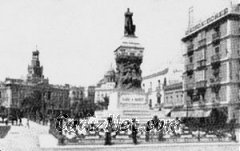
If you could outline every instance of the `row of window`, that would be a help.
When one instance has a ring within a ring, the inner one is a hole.
[[[157,87],[160,88],[161,88],[161,80],[157,80],[157,84],[158,82]],[[153,87],[153,82],[149,82],[149,87],[148,88],[152,89]],[[142,85],[144,89],[146,85],[145,84],[144,82]],[[165,76],[164,81],[165,84],[167,80]]]
[[[167,99],[165,100],[172,99],[173,99],[173,96],[167,97],[169,96],[164,97]],[[176,95],[176,98],[180,97],[183,98],[183,97],[182,93],[181,95]]]

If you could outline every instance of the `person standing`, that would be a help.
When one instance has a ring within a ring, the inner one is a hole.
[[[22,118],[20,116],[19,121],[19,125],[22,126]]]
[[[29,118],[27,118],[27,124],[28,130],[30,127],[29,122]]]
[[[148,121],[145,128],[145,141],[148,142],[149,142],[150,136],[150,132],[152,129],[151,125],[151,121]]]
[[[132,120],[132,127],[131,125],[132,135],[133,143],[135,144],[139,143],[137,141],[137,132],[138,132],[136,119],[134,117]]]
[[[111,145],[112,143],[111,144],[111,139],[112,125],[112,117],[108,117],[107,120],[108,123],[107,124],[105,135],[105,145]]]

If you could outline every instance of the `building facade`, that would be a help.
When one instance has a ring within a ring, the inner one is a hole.
[[[142,82],[142,90],[143,88],[146,94],[147,92],[147,97],[150,108],[154,108],[158,109],[161,108],[164,102],[165,97],[164,96],[164,90],[163,88],[167,85],[168,85],[181,82],[182,80],[182,72],[183,74],[182,67],[180,66],[171,66],[163,70],[155,72],[151,74],[144,76]]]
[[[149,75],[143,77],[142,83],[142,87],[147,95],[147,97],[150,109],[151,108],[160,108],[161,103],[163,103],[163,98],[164,94],[163,93],[163,88],[165,84],[166,86],[167,80],[167,76],[166,78],[169,69],[167,68],[163,70]]]
[[[69,86],[66,85],[64,86],[55,85],[49,84],[48,79],[45,79],[43,75],[43,68],[40,64],[39,57],[39,51],[37,50],[32,53],[32,58],[31,65],[28,66],[28,72],[27,79],[16,79],[6,78],[4,82],[1,83],[0,88],[0,106],[1,106],[6,109],[3,111],[5,115],[6,114],[14,116],[19,116],[20,112],[21,112],[22,102],[27,98],[31,96],[35,92],[39,93],[40,97],[40,99],[43,103],[44,109],[43,113],[44,112],[49,114],[54,112],[56,113],[62,111],[68,111],[70,106],[69,91]]]
[[[91,103],[94,103],[95,95],[95,86],[88,86],[87,91],[87,97]]]
[[[184,95],[183,90],[183,86],[182,82],[177,83],[171,84],[164,86],[163,90],[164,88],[164,97],[163,108],[172,109],[176,108],[177,107],[183,107],[184,103],[183,96]]]
[[[95,89],[95,96],[94,103],[103,102],[104,102],[104,98],[107,97],[109,98],[111,93],[112,93],[115,87],[115,73],[114,69],[111,69],[105,73],[104,78],[100,80]]]
[[[73,105],[75,101],[76,102],[80,102],[83,101],[83,100],[85,97],[84,93],[85,89],[86,88],[82,87],[71,86],[69,92],[70,104]]]
[[[226,8],[203,22],[189,29],[188,30],[182,40],[185,45],[184,59],[185,69],[183,76],[184,101],[185,99],[184,110],[190,111],[191,110],[195,112],[187,112],[187,115],[176,115],[179,116],[190,116],[197,117],[208,116],[209,111],[213,109],[221,109],[224,114],[226,115],[228,120],[239,118],[238,108],[239,104],[240,84],[240,77],[239,73],[240,69],[240,29],[240,8],[238,4],[231,7]]]

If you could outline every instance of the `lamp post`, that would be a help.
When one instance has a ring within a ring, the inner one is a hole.
[[[51,104],[52,110],[51,115],[53,119],[54,113],[54,103],[52,102]]]

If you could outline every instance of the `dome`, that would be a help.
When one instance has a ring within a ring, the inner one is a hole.
[[[105,75],[106,76],[114,76],[115,75],[115,71],[114,70],[110,70],[106,72]]]

